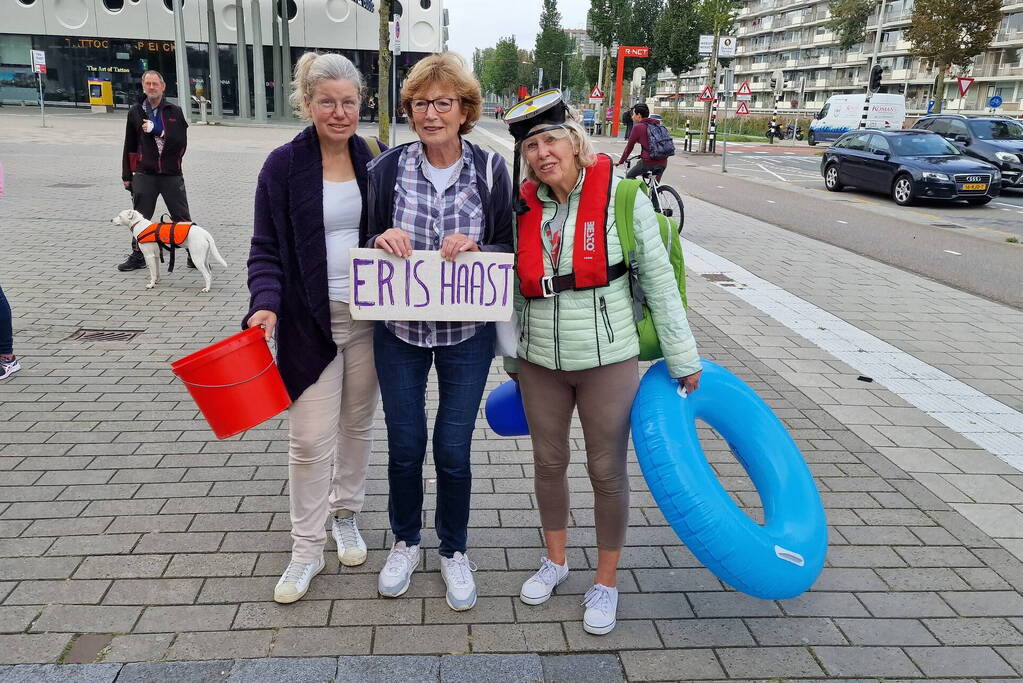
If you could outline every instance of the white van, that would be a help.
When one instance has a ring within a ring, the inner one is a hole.
[[[815,120],[811,122],[808,137],[808,144],[812,146],[818,142],[833,141],[845,133],[858,128],[862,117],[866,94],[832,95],[823,107],[815,116]],[[866,124],[866,128],[902,129],[906,116],[905,97],[901,94],[876,93],[871,97]]]

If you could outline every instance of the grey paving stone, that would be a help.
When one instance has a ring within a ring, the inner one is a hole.
[[[337,600],[330,617],[330,625],[335,626],[369,625],[380,624],[422,624],[423,614],[422,600],[416,599],[384,600],[378,598],[374,600]]]
[[[327,625],[331,605],[330,601],[323,600],[318,601],[304,599],[297,603],[283,606],[273,602],[242,603],[238,608],[237,613],[234,619],[233,628],[238,629],[276,628],[287,627],[314,627]]]
[[[473,652],[491,653],[512,652],[555,652],[564,651],[567,647],[561,623],[543,623],[513,624],[472,624],[470,637]]]
[[[932,677],[944,676],[949,677],[980,677],[1011,676],[1016,673],[1009,664],[990,647],[923,647],[921,648],[906,648],[906,652],[921,670],[925,676]]]
[[[110,605],[159,605],[190,604],[194,602],[202,584],[201,579],[119,579],[114,581],[103,602]]]
[[[50,664],[27,664],[13,667],[4,673],[0,674],[0,679],[5,683],[113,683],[117,678],[121,668],[121,664],[68,664],[64,665]]]
[[[913,619],[836,619],[835,623],[845,634],[853,645],[861,645],[922,646],[939,644],[921,622]]]
[[[781,601],[780,605],[786,614],[792,616],[813,616],[846,617],[868,616],[867,611],[853,593],[824,592],[811,591],[792,599]]]
[[[178,533],[159,532],[143,534],[133,552],[142,554],[151,553],[169,554],[195,552],[214,552],[220,549],[224,534],[219,532],[207,533]]]
[[[784,647],[753,647],[749,648],[717,648],[716,651],[719,659],[730,677],[739,678],[794,678],[819,676],[822,672],[819,666],[806,648]]]
[[[51,604],[98,604],[110,584],[109,580],[62,580],[60,581],[21,581],[6,600],[6,604],[30,605]]]
[[[949,617],[955,615],[954,611],[937,595],[933,593],[903,592],[901,593],[858,593],[857,595],[873,616],[885,618],[904,618]]]
[[[900,676],[914,677],[920,675],[919,670],[900,648],[892,647],[875,647],[853,646],[844,647],[818,646],[812,649],[829,674],[836,676],[878,676],[888,678]]]
[[[647,649],[661,645],[661,641],[652,622],[639,620],[619,620],[614,630],[607,634],[601,636],[597,636],[584,632],[580,618],[571,622],[565,623],[564,627],[570,651],[608,651],[634,649]]]
[[[31,557],[29,558],[0,558],[0,575],[8,580],[27,579],[31,580],[44,579],[64,579],[70,577],[81,562],[81,557]]]
[[[230,630],[237,609],[236,605],[177,605],[175,606],[152,606],[146,608],[134,629],[135,633],[152,633],[183,632],[199,630]]]
[[[477,599],[476,605],[470,610],[455,613],[447,604],[445,598],[426,598],[425,603],[425,623],[505,623],[515,621],[512,598],[508,597],[482,597]]]
[[[530,683],[544,680],[544,673],[540,657],[535,654],[505,655],[488,654],[472,654],[468,655],[447,655],[440,658],[440,675],[442,683],[475,683],[479,681],[495,680],[506,681],[510,683]]]
[[[410,683],[438,683],[440,675],[440,657],[410,656],[406,657],[392,656],[342,656],[337,661],[337,683],[363,683],[376,680],[399,681]]]
[[[246,660],[235,662],[227,680],[237,683],[254,683],[284,681],[299,683],[325,683],[336,679],[338,660],[334,658],[269,658],[257,660]]]
[[[102,579],[159,577],[162,573],[170,560],[170,556],[160,555],[135,555],[133,556],[113,556],[87,557],[75,573],[75,579]]]
[[[72,634],[28,634],[0,635],[0,664],[44,663],[56,661],[73,636]]]
[[[546,655],[541,657],[543,680],[554,683],[562,681],[584,680],[593,683],[624,683],[625,679],[622,670],[622,665],[617,657],[610,655]]]
[[[939,640],[941,644],[952,645],[1014,645],[1023,644],[1023,635],[1006,620],[1001,618],[967,618],[961,617],[954,619],[930,619],[924,620],[924,624]]]
[[[890,587],[895,590],[922,590],[935,591],[958,590],[969,590],[969,585],[951,568],[915,568],[897,569],[882,568],[877,570],[879,574]]]
[[[172,642],[173,634],[146,634],[144,635],[119,635],[113,637],[110,644],[103,655],[103,662],[133,662],[160,661]]]
[[[63,555],[111,555],[129,553],[140,537],[136,534],[106,534],[95,536],[74,536],[57,538],[46,554],[52,556]]]
[[[743,620],[736,618],[728,619],[698,618],[679,620],[657,620],[657,628],[666,647],[675,648],[729,646],[754,645],[755,641]],[[781,619],[773,619],[768,621],[781,621]]]
[[[843,645],[848,642],[833,622],[829,619],[811,617],[807,618],[757,618],[744,620],[758,645]],[[732,645],[736,643],[716,643],[712,645]],[[666,637],[662,628],[662,638]]]
[[[1008,591],[983,591],[977,592],[964,591],[960,592],[942,592],[942,596],[960,616],[1018,616],[1023,614],[1023,596],[1016,592]]]
[[[279,630],[272,646],[271,655],[279,657],[357,655],[370,654],[373,631],[372,627],[325,627],[323,628],[283,628]]]
[[[212,683],[228,680],[235,662],[223,660],[217,661],[189,662],[149,662],[124,664],[118,678],[118,683],[151,683],[156,680],[165,683]]]
[[[701,618],[718,617],[748,617],[781,616],[782,612],[776,602],[761,600],[738,592],[717,592],[713,593],[693,593],[688,596],[696,616]]]
[[[684,680],[700,680],[724,678],[726,675],[713,651],[708,649],[684,649],[680,650],[651,650],[622,652],[620,657],[629,681]]]
[[[32,630],[36,632],[106,633],[125,633],[131,631],[142,610],[141,607],[96,606],[88,605],[51,605],[46,607],[33,625]]]
[[[28,627],[40,612],[42,608],[39,606],[0,606],[0,633],[18,633],[26,631]]]
[[[180,554],[174,556],[166,570],[165,575],[169,577],[215,577],[246,576],[251,574],[257,558],[255,553],[220,553],[218,554]]]
[[[260,631],[233,631],[229,632],[219,631],[180,633],[175,640],[166,656],[168,660],[201,660],[222,657],[236,659],[258,658],[267,657],[273,634],[269,629]]]
[[[438,654],[469,651],[468,632],[466,625],[415,625],[393,626],[376,626],[373,650],[375,654]]]

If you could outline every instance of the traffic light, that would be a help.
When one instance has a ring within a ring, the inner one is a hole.
[[[775,77],[771,77],[770,80],[770,88],[772,91],[776,89],[777,85],[777,80]]]
[[[871,69],[869,80],[868,90],[872,93],[877,93],[881,86],[883,70],[882,66],[875,64]]]

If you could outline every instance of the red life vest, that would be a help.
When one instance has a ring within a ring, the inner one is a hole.
[[[164,223],[160,222],[151,224],[138,235],[137,242],[142,243],[149,243],[156,242],[166,246],[180,246],[187,238],[192,223],[188,222],[172,223]]]
[[[568,289],[581,290],[605,286],[612,280],[628,271],[624,264],[616,264],[617,268],[609,268],[607,251],[606,222],[612,182],[612,161],[608,155],[598,154],[595,164],[585,169],[581,195],[578,205],[574,237],[572,272],[564,275],[545,278],[543,245],[541,235],[543,208],[537,194],[537,185],[529,180],[520,187],[520,195],[530,209],[518,218],[518,246],[516,266],[521,292],[526,298],[539,298],[549,296]]]

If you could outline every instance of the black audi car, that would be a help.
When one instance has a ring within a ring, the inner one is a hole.
[[[1023,123],[1004,116],[968,116],[957,114],[941,114],[922,117],[914,124],[913,129],[928,130],[946,138],[964,154],[992,164],[1001,170],[1003,188],[1023,189]]]
[[[837,192],[848,186],[890,194],[896,203],[905,206],[922,199],[964,200],[975,205],[986,204],[1000,193],[1002,179],[999,169],[988,163],[964,155],[946,139],[934,133],[916,130],[879,130],[865,129],[846,133],[824,152],[821,167],[826,189]]]

